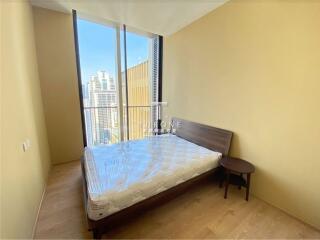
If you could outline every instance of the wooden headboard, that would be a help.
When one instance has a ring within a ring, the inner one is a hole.
[[[223,156],[228,156],[233,132],[227,130],[221,129],[206,125],[185,120],[177,118],[172,118],[171,129],[171,133],[172,133],[186,140],[209,149],[215,151],[219,152],[223,154]]]

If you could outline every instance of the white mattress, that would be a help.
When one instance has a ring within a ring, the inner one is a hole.
[[[218,166],[218,161],[221,157],[221,153],[215,152],[187,141],[174,135],[168,134],[163,135],[154,136],[140,140],[129,141],[116,144],[93,147],[89,147],[85,149],[85,165],[88,190],[87,212],[90,219],[98,220],[172,187],[210,170]]]

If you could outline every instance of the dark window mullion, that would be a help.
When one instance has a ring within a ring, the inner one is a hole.
[[[162,78],[163,60],[163,37],[161,36],[159,36],[159,44],[158,49],[159,53],[158,62],[158,102],[162,102]],[[161,114],[160,116],[161,111],[159,109],[158,120],[158,132],[162,131],[161,130]],[[158,108],[162,108],[162,105],[159,105]]]
[[[80,104],[81,120],[82,124],[83,140],[84,147],[88,146],[87,145],[86,129],[85,122],[84,112],[83,95],[82,87],[81,74],[80,59],[79,48],[78,35],[77,18],[77,14],[76,10],[73,9],[72,11],[73,19],[74,39],[75,48],[76,58],[77,77],[78,79],[79,98]]]
[[[127,140],[129,140],[129,109],[128,92],[128,87],[127,70],[127,55],[126,34],[126,25],[123,25],[123,32],[124,40],[123,38],[124,44],[124,61],[125,81],[126,99],[126,114],[127,132]]]

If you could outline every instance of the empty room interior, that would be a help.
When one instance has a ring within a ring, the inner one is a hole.
[[[1,239],[288,239],[320,239],[320,110],[320,1],[311,0],[97,0],[0,0],[1,50],[0,70],[1,176]]]

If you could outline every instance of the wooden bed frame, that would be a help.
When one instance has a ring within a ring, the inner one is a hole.
[[[84,202],[86,211],[88,227],[90,231],[93,231],[93,237],[96,239],[100,239],[105,231],[119,224],[123,223],[142,213],[146,210],[166,202],[182,193],[191,186],[212,175],[218,170],[218,167],[171,188],[119,211],[97,221],[88,218],[87,209],[87,201],[88,197],[87,186],[87,182],[84,164],[84,158],[82,157],[81,161],[83,181]],[[227,156],[229,152],[232,136],[232,132],[226,130],[213,127],[173,117],[171,127],[171,133],[176,135],[189,141],[214,151],[221,152],[223,156]]]

